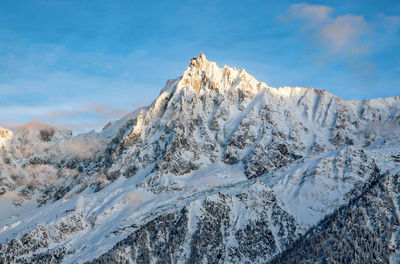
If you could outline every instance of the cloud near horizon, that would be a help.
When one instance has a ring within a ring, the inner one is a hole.
[[[129,113],[131,111],[124,109],[116,108],[111,106],[97,103],[92,103],[94,104],[87,104],[74,110],[70,111],[62,111],[58,110],[54,111],[50,111],[50,112],[45,114],[44,117],[53,118],[65,118],[76,117],[89,113],[93,113],[100,117],[108,117],[110,118],[121,117]]]
[[[13,122],[7,122],[7,116],[0,117],[4,121],[0,122],[0,126],[15,131],[31,123],[45,123],[60,128],[70,129],[75,132],[79,133],[93,129],[99,130],[105,126],[109,121],[121,118],[135,109],[116,108],[108,105],[97,103],[83,105],[75,109],[64,109],[52,110],[57,108],[57,106],[19,108],[20,114],[26,118],[27,122],[23,123]],[[11,113],[15,111],[15,108],[11,107],[0,108],[0,111],[7,114],[7,112]],[[143,106],[146,102],[139,101],[132,104],[132,107],[137,108]]]

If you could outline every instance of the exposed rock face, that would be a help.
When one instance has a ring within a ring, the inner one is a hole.
[[[83,221],[83,216],[82,212],[77,214],[71,215],[63,218],[57,223],[44,227],[41,225],[36,226],[32,231],[30,231],[19,238],[13,239],[8,242],[1,245],[0,250],[0,263],[51,263],[60,261],[66,253],[66,249],[63,246],[47,251],[51,244],[62,242],[69,236],[88,227]]]
[[[246,263],[265,262],[278,253],[280,249],[292,244],[296,236],[296,224],[294,218],[288,214],[276,198],[272,191],[262,183],[258,182],[251,187],[235,195],[230,195],[219,193],[191,203],[178,212],[163,215],[152,220],[115,245],[110,251],[93,261],[92,263],[118,263],[126,261],[140,263],[218,263],[222,262],[237,263]]]
[[[400,190],[399,173],[393,175],[386,175],[367,188],[361,196],[342,206],[309,231],[288,249],[275,258],[271,263],[390,263],[388,262],[399,263],[399,259],[400,240],[398,235],[400,222],[398,205],[400,200]]]
[[[244,71],[225,66],[221,68],[201,55],[192,59],[189,66],[181,77],[168,82],[152,105],[138,110],[115,122],[109,122],[100,134],[93,132],[73,137],[70,132],[34,122],[15,132],[0,129],[0,213],[0,251],[0,263],[238,263],[299,262],[344,263],[397,261],[399,255],[398,234],[398,186],[400,147],[400,97],[359,101],[344,101],[325,91],[308,88],[273,88],[256,80]],[[329,245],[343,243],[342,249],[330,252]]]

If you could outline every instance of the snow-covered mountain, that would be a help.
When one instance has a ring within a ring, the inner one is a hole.
[[[273,88],[257,80],[246,72],[225,66],[221,68],[201,55],[193,59],[181,77],[168,81],[158,97],[150,106],[135,111],[118,121],[110,122],[102,131],[73,136],[71,132],[42,124],[31,122],[14,133],[0,128],[0,263],[231,263],[304,262],[364,262],[379,263],[400,261],[399,214],[399,189],[397,185],[400,168],[400,97],[357,101],[345,101],[325,91],[308,88]],[[334,243],[340,243],[348,243],[333,253],[330,248]]]

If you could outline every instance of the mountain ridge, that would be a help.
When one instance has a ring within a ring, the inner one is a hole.
[[[123,262],[166,263],[204,262],[213,263],[265,263],[284,252],[312,227],[350,202],[364,197],[365,189],[384,175],[398,176],[400,149],[400,97],[373,100],[345,101],[325,91],[308,88],[273,88],[257,80],[245,71],[225,66],[221,68],[202,54],[197,58],[193,58],[181,77],[169,80],[151,105],[137,110],[118,121],[111,122],[101,131],[74,136],[68,131],[37,124],[27,126],[10,137],[8,132],[3,133],[6,144],[0,148],[0,208],[6,208],[10,211],[0,218],[0,263],[38,262],[45,263]],[[399,239],[395,237],[391,245],[400,244]],[[399,195],[393,190],[392,196]]]

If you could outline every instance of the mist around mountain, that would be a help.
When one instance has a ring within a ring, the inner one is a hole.
[[[272,88],[254,78],[243,69],[220,67],[202,55],[192,59],[181,77],[169,80],[151,105],[138,109],[119,120],[108,123],[102,131],[73,136],[70,131],[39,123],[29,123],[14,132],[0,128],[0,263],[396,263],[400,262],[399,218],[400,184],[400,96],[358,101],[345,101],[326,91],[297,87]]]

